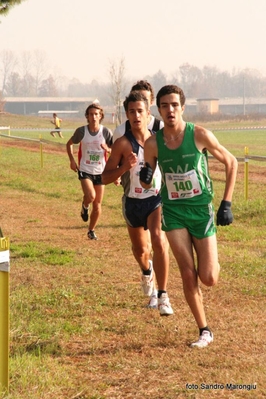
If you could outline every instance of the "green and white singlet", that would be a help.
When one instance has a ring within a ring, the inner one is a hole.
[[[213,195],[213,191],[212,182],[209,175],[208,165],[207,152],[201,152],[197,149],[194,138],[194,124],[187,122],[182,143],[177,149],[169,149],[165,144],[163,137],[163,129],[158,131],[156,135],[156,139],[158,148],[158,163],[161,171],[162,177],[161,198],[162,196],[162,230],[168,231],[185,228],[189,231],[191,235],[200,239],[210,236],[216,233],[216,228],[214,222],[214,211],[212,203]]]
[[[158,161],[162,176],[162,183],[161,194],[163,203],[173,205],[173,203],[188,205],[205,205],[210,203],[213,198],[213,191],[212,182],[209,175],[208,165],[207,152],[200,152],[196,146],[194,138],[194,124],[190,123],[186,123],[186,127],[184,133],[183,143],[176,149],[169,149],[165,144],[163,137],[163,129],[159,130],[156,135],[156,139],[158,148]]]

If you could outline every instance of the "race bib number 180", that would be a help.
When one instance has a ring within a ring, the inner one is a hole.
[[[189,198],[200,195],[202,192],[202,190],[196,174],[196,170],[192,170],[185,173],[165,173],[165,177],[168,194],[168,198],[171,200]]]

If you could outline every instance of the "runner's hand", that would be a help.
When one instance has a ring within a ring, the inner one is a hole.
[[[146,184],[150,184],[152,180],[153,176],[153,171],[149,163],[147,162],[146,162],[144,167],[141,168],[139,176],[141,181]]]
[[[222,200],[219,208],[217,214],[217,226],[221,225],[222,226],[228,225],[232,223],[233,221],[233,215],[231,209],[231,202],[229,201]]]

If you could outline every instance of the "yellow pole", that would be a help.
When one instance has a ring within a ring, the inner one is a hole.
[[[9,252],[10,244],[8,238],[3,237],[1,229],[0,230],[0,393],[8,394],[9,388],[9,322],[9,272],[10,268],[9,257]]]
[[[245,198],[247,201],[248,197],[248,160],[249,162],[248,155],[248,151],[249,153],[248,147],[245,147],[245,156],[244,173],[244,184]]]

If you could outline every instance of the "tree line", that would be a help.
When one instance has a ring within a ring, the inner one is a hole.
[[[70,79],[60,76],[56,73],[49,71],[46,54],[39,50],[31,51],[24,51],[18,58],[11,50],[5,50],[0,53],[0,98],[7,96],[37,96],[41,97],[68,96],[82,97],[87,95],[99,97],[102,103],[107,105],[110,103],[120,107],[120,101],[128,92],[135,81],[141,79],[146,79],[151,83],[156,93],[164,84],[176,84],[183,88],[187,98],[262,97],[266,96],[266,77],[257,70],[248,68],[229,71],[221,71],[217,67],[209,66],[199,67],[186,63],[181,64],[173,75],[169,77],[161,69],[153,75],[138,77],[129,81],[125,75],[125,58],[109,62],[109,70],[110,82],[103,83],[93,80],[89,83],[83,83],[77,78]],[[23,0],[2,0],[0,4],[0,15],[6,16],[13,7],[19,5]]]
[[[108,67],[109,81],[105,83],[94,79],[89,83],[82,82],[77,78],[70,79],[50,70],[45,52],[38,50],[23,52],[18,56],[10,50],[2,50],[0,54],[0,94],[4,97],[79,97],[94,97],[99,99],[103,105],[120,104],[118,99],[123,99],[135,82],[140,79],[146,79],[152,84],[155,93],[166,84],[177,84],[183,89],[187,98],[205,98],[262,97],[266,96],[266,78],[256,69],[240,69],[229,72],[220,70],[216,67],[205,66],[201,68],[184,62],[172,75],[168,76],[161,70],[152,75],[138,77],[129,79],[126,75],[126,62],[124,58],[111,60]]]

